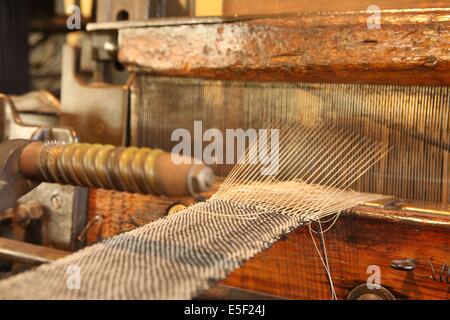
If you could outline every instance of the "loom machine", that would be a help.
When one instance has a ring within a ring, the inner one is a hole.
[[[39,221],[44,231],[40,245],[0,238],[0,259],[38,265],[65,257],[72,252],[167,217],[181,216],[189,205],[202,203],[218,190],[231,171],[237,179],[246,175],[231,164],[175,165],[168,160],[175,143],[170,135],[178,128],[185,128],[194,135],[196,121],[201,121],[203,129],[261,128],[278,121],[325,129],[334,128],[382,143],[390,150],[351,184],[350,190],[372,195],[364,202],[342,211],[337,219],[322,224],[328,231],[316,234],[301,226],[276,237],[277,241],[244,261],[195,295],[200,298],[309,299],[449,299],[450,289],[450,9],[385,10],[380,13],[381,28],[369,28],[367,12],[309,13],[254,16],[150,19],[144,7],[148,1],[98,1],[97,22],[88,24],[84,40],[64,46],[61,103],[42,93],[34,93],[39,110],[28,110],[25,97],[2,97],[3,136],[0,199],[7,215],[16,220]],[[95,64],[96,82],[87,82],[80,73],[87,58]],[[40,124],[29,124],[20,117],[34,112],[45,118]],[[280,137],[293,143],[307,134],[295,127],[292,135]],[[381,284],[372,289],[366,284],[375,273],[381,275]],[[360,159],[378,147],[372,144],[354,154]],[[305,157],[314,153],[314,146],[305,141],[296,147],[309,150]],[[126,9],[129,21],[117,21],[116,17]],[[353,155],[351,148],[345,149],[337,160]],[[326,138],[332,141],[336,136],[328,131]],[[318,251],[326,258],[326,269]],[[45,144],[39,140],[57,141]]]

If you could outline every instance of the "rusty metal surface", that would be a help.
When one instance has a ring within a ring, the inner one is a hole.
[[[0,144],[0,154],[2,159],[0,159],[0,211],[10,208],[18,204],[25,204],[31,201],[38,200],[44,211],[43,226],[43,242],[60,248],[73,249],[74,241],[72,233],[75,228],[74,219],[78,216],[86,216],[86,210],[77,213],[74,209],[78,202],[87,202],[87,197],[82,198],[81,196],[75,197],[75,188],[70,186],[65,186],[50,184],[39,184],[39,182],[26,179],[21,172],[19,159],[23,149],[31,142],[28,140],[9,140]]]
[[[49,114],[56,116],[60,115],[61,108],[59,100],[49,92],[44,90],[40,90],[36,91],[32,91],[23,95],[19,96],[11,96],[12,100],[13,100],[17,110],[19,113],[24,112],[30,113]]]
[[[367,13],[357,12],[290,15],[285,17],[261,18],[225,23],[206,23],[137,28],[124,28],[119,30],[119,60],[133,69],[143,70],[155,74],[225,79],[271,81],[285,81],[290,80],[328,82],[355,82],[401,84],[450,84],[450,42],[443,39],[450,39],[450,9],[431,9],[427,10],[401,10],[381,11],[381,29],[367,29]]]
[[[47,244],[66,249],[73,249],[76,243],[74,233],[79,233],[87,214],[87,192],[80,188],[75,188],[71,186],[64,186],[49,184],[41,184],[33,183],[34,190],[27,188],[14,196],[3,190],[13,188],[14,184],[9,181],[0,193],[0,197],[6,197],[7,201],[2,201],[2,208],[26,203],[30,201],[38,201],[44,209],[43,230],[43,241]],[[6,114],[1,123],[7,124],[3,127],[5,139],[40,139],[44,140],[55,139],[60,141],[73,142],[79,140],[76,132],[69,128],[59,127],[59,117],[60,111],[59,102],[52,96],[45,92],[35,92],[23,96],[12,97],[4,96],[0,109]],[[27,124],[22,120],[25,113],[27,117]],[[9,175],[15,175],[9,168]],[[7,153],[1,155],[6,157]],[[58,203],[54,203],[56,198]],[[26,195],[22,196],[27,191]]]
[[[86,216],[86,210],[79,207],[87,203],[87,191],[83,192],[84,188],[46,183],[41,183],[39,186],[19,199],[18,203],[25,203],[28,201],[37,199],[43,208],[45,213],[43,221],[43,244],[50,245],[60,249],[71,250],[75,249],[76,237],[83,227],[76,223],[78,220]],[[84,225],[84,221],[80,222]]]
[[[86,83],[76,76],[76,65],[77,57],[75,48],[66,45],[63,50],[63,72],[61,100],[62,109],[61,124],[65,126],[69,126],[77,129],[83,142],[108,143],[116,145],[120,145],[125,144],[127,123],[128,101],[128,89],[127,85],[115,85],[103,83]]]
[[[26,177],[35,181],[48,182],[97,188],[120,190],[145,194],[153,194],[171,196],[183,196],[194,195],[208,190],[214,182],[214,175],[211,169],[203,164],[197,164],[192,161],[185,163],[177,163],[173,161],[173,155],[158,149],[127,147],[115,147],[108,145],[77,143],[58,145],[46,145],[40,141],[31,143],[23,149],[20,158],[20,165],[21,173]]]
[[[59,110],[52,104],[44,104],[41,100],[31,99],[34,96],[22,96],[21,99],[11,97],[0,93],[0,130],[3,130],[0,134],[1,141],[9,139],[56,139],[69,142],[74,141],[78,139],[77,133],[70,128],[59,126],[58,120],[53,117],[59,114]],[[27,115],[27,123],[23,122],[22,115]],[[19,101],[19,106],[21,109],[16,108],[15,101]],[[34,111],[31,113],[26,113],[30,108]],[[25,112],[19,114],[20,109]],[[52,126],[56,122],[58,126]],[[29,106],[24,106],[25,102]]]
[[[45,126],[58,127],[59,123],[59,118],[61,109],[59,100],[49,92],[44,90],[37,91],[33,91],[20,96],[10,96],[19,114],[23,124],[28,124],[36,126]]]
[[[14,206],[18,198],[30,191],[38,185],[36,183],[25,178],[20,172],[19,159],[22,151],[30,142],[27,140],[10,140],[0,144],[0,212]]]

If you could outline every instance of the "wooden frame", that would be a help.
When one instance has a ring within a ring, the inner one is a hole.
[[[143,70],[154,74],[222,79],[272,81],[343,82],[362,82],[366,83],[448,85],[450,80],[450,9],[420,9],[416,10],[391,10],[381,12],[380,29],[368,29],[367,22],[370,15],[365,12],[319,13],[257,17],[219,23],[199,19],[195,22],[165,26],[133,28],[130,24],[121,25],[119,32],[119,60],[133,69]]]

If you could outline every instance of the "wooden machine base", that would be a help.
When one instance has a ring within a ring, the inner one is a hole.
[[[390,267],[391,259],[424,258],[433,262],[437,278],[443,265],[450,263],[450,216],[443,214],[421,213],[403,210],[391,210],[362,206],[341,215],[334,226],[324,236],[332,277],[338,298],[345,299],[354,287],[365,283],[377,265],[381,272],[381,285],[387,289],[398,299],[450,299],[449,284],[429,278],[431,271],[426,264],[414,272],[399,271]],[[327,299],[331,298],[329,285],[324,269],[314,245],[307,226],[303,226],[292,232],[265,251],[258,254],[232,273],[221,283],[234,287],[290,299]],[[103,214],[103,222],[94,224],[88,232],[88,243],[134,228],[138,225],[144,224],[164,215],[173,203],[192,203],[193,199],[172,199],[161,197],[146,196],[102,190],[90,190],[89,219]],[[315,235],[316,244],[320,245],[319,237]]]

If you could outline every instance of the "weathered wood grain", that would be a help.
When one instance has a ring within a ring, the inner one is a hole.
[[[401,84],[450,84],[450,9],[431,9],[426,10],[386,11],[381,13],[381,29],[368,29],[367,22],[369,15],[364,12],[312,13],[254,18],[242,21],[141,28],[127,28],[119,30],[119,60],[133,68],[154,74],[240,80],[329,82]]]
[[[389,9],[429,8],[449,7],[448,1],[442,0],[379,0],[375,1],[371,0],[342,0],[338,1],[322,0],[260,0],[256,1],[230,0],[223,0],[223,15],[229,16],[238,15],[287,13],[300,12],[317,12],[326,10],[330,12],[335,11],[365,11],[371,5],[375,4],[384,10]]]
[[[344,299],[352,288],[367,281],[367,266],[378,265],[381,270],[381,284],[390,290],[398,299],[450,299],[449,286],[432,280],[415,276],[389,268],[391,259],[423,257],[432,260],[438,270],[443,263],[450,263],[450,216],[442,214],[428,214],[398,210],[389,210],[360,206],[341,216],[334,227],[324,235],[333,277],[338,297]],[[279,240],[269,249],[257,255],[231,274],[222,284],[286,298],[305,299],[330,299],[329,287],[324,270],[314,246],[307,227],[301,227],[288,235],[285,240]],[[99,213],[104,216],[103,221],[93,226],[88,232],[88,242],[93,243],[99,240],[136,227],[130,220],[131,216],[142,225],[164,215],[171,204],[179,202],[189,204],[196,200],[187,198],[176,199],[130,194],[121,192],[101,190],[90,190],[89,213],[90,220]]]
[[[358,285],[366,283],[369,276],[366,269],[372,265],[379,266],[381,271],[381,285],[391,291],[397,299],[450,299],[449,285],[413,275],[406,272],[395,270],[390,267],[390,260],[396,259],[424,257],[431,260],[438,268],[450,260],[450,225],[442,226],[402,221],[393,223],[389,219],[364,217],[354,214],[348,214],[341,217],[333,228],[325,234],[325,238],[332,276],[338,298],[345,299],[351,290]],[[289,234],[286,240],[277,242],[271,248],[249,260],[243,267],[233,272],[223,283],[233,286],[294,299],[330,299],[330,292],[324,269],[320,261],[307,228],[301,227]]]

